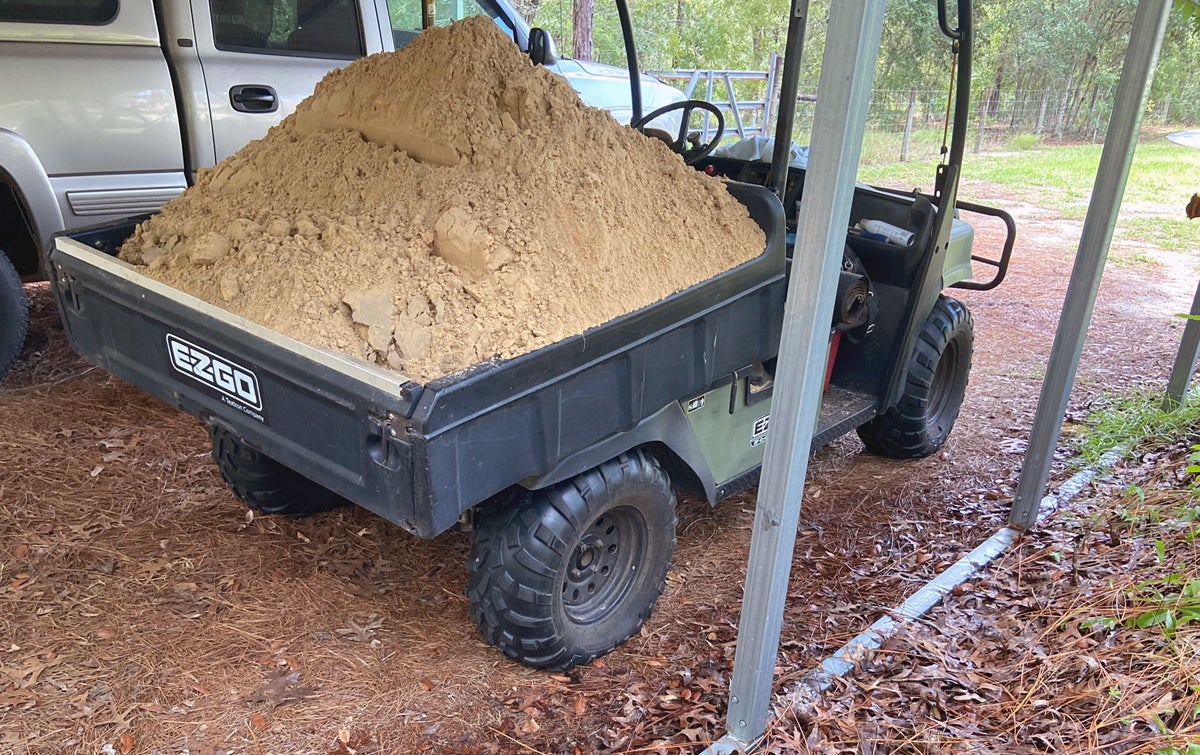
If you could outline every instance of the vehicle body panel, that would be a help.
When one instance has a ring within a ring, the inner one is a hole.
[[[23,136],[38,155],[48,176],[104,173],[183,170],[182,142],[174,91],[163,53],[157,46],[0,42],[0,93],[0,126]]]
[[[34,149],[21,135],[0,127],[0,179],[11,184],[16,189],[17,197],[29,215],[28,220],[40,233],[34,240],[40,249],[48,243],[53,233],[64,227],[62,212],[53,187]],[[30,270],[23,270],[19,272],[33,272]]]
[[[249,142],[263,137],[270,128],[292,112],[301,101],[311,95],[316,85],[329,71],[350,63],[356,56],[299,53],[284,49],[220,49],[214,40],[213,16],[209,11],[209,0],[191,0],[195,48],[200,61],[214,143],[214,160],[219,163]],[[238,86],[270,87],[276,94],[278,108],[269,112],[245,112],[235,109],[231,92]],[[384,51],[377,32],[366,34],[362,27],[377,30],[380,24],[373,3],[360,3],[359,8],[359,41],[368,54]],[[197,167],[209,167],[212,163],[205,163]]]
[[[147,46],[157,47],[160,43],[155,13],[155,3],[150,0],[120,0],[116,17],[104,24],[31,23],[27,22],[0,21],[0,40],[34,42],[47,42]]]

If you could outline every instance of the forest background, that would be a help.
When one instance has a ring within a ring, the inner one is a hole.
[[[1104,135],[1137,0],[1061,0],[1050,5],[1039,0],[976,0],[976,50],[972,76],[973,148],[1030,149],[1045,140],[1099,140]],[[788,0],[635,0],[631,5],[641,69],[661,74],[693,70],[718,71],[712,101],[729,100],[720,71],[768,72],[784,49]],[[952,67],[951,43],[939,33],[935,0],[888,0],[867,131],[897,135],[908,130],[918,157],[935,154],[940,144]],[[1169,24],[1147,107],[1146,125],[1185,127],[1200,123],[1200,17],[1195,0],[1178,0]],[[599,0],[515,0],[526,19],[552,32],[563,55],[617,65],[626,64],[615,4]],[[830,0],[811,0],[805,43],[795,140],[807,144]],[[737,100],[744,102],[767,99],[766,78],[733,80]],[[746,112],[747,126],[761,126],[762,113]],[[706,97],[703,73],[695,96]],[[895,160],[894,149],[880,153]],[[685,87],[686,79],[672,80]]]

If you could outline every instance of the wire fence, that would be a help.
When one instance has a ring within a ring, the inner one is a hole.
[[[998,90],[991,87],[973,91],[967,148],[976,152],[1028,148],[1045,139],[1102,140],[1111,112],[1113,91],[1061,88]],[[775,56],[766,72],[733,72],[689,69],[653,72],[660,78],[679,87],[687,96],[710,100],[727,113],[727,140],[746,135],[774,135],[773,104],[778,95],[773,90],[780,77]],[[951,105],[948,90],[911,88],[907,90],[874,89],[867,119],[867,132],[892,145],[890,160],[924,159],[938,154]],[[1152,126],[1193,125],[1200,119],[1200,102],[1170,96],[1148,103],[1143,124]],[[792,138],[800,144],[808,144],[817,100],[815,84],[800,84]],[[742,128],[728,127],[733,122]]]

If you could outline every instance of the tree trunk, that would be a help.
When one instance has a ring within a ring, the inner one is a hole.
[[[588,61],[593,59],[593,0],[573,0],[573,57],[578,60]]]

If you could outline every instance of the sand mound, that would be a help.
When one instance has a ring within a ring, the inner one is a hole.
[[[690,169],[662,143],[617,124],[606,112],[586,107],[566,82],[532,63],[487,17],[478,17],[426,32],[402,51],[368,57],[329,74],[292,116],[212,170],[202,171],[195,185],[138,228],[120,255],[166,283],[307,343],[343,350],[424,382],[486,359],[513,357],[601,324],[751,259],[764,249],[764,235],[720,181]]]

